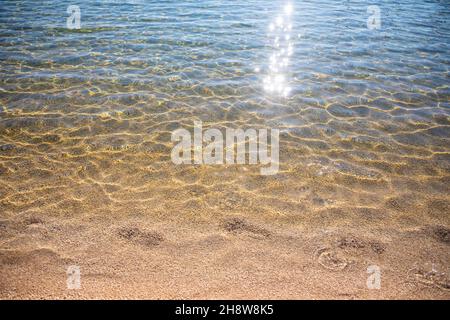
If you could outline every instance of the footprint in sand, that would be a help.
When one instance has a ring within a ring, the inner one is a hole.
[[[340,271],[345,269],[351,262],[351,261],[341,256],[335,251],[329,248],[322,248],[316,251],[316,258],[319,264],[325,268],[329,270],[336,271]]]
[[[31,216],[32,217],[28,217],[23,220],[23,223],[28,226],[29,225],[42,224],[45,222],[42,219],[37,217]]]
[[[223,228],[227,231],[231,233],[236,234],[244,233],[251,237],[261,239],[267,238],[271,236],[271,233],[267,230],[263,228],[254,225],[247,222],[241,218],[235,217],[227,219],[223,222]]]
[[[119,228],[118,233],[120,237],[135,243],[143,245],[147,247],[153,247],[158,245],[165,239],[162,235],[156,232],[150,231],[144,231],[136,227],[124,227],[120,229]]]
[[[450,229],[447,228],[443,226],[437,225],[439,226],[434,226],[429,228],[428,231],[435,239],[441,242],[449,244],[450,242]]]
[[[385,250],[386,248],[384,244],[380,242],[376,241],[366,241],[355,237],[349,236],[348,237],[344,237],[339,239],[337,243],[337,247],[344,250],[349,249],[363,249],[367,247],[371,249],[374,253],[378,254],[382,254]]]
[[[320,265],[328,270],[339,271],[346,269],[352,264],[360,260],[362,256],[372,255],[374,253],[378,255],[382,254],[386,248],[384,244],[380,242],[368,239],[364,239],[351,235],[345,235],[333,240],[332,242],[315,251],[315,258]]]
[[[364,248],[365,248],[366,245],[365,242],[357,238],[353,237],[342,237],[344,238],[340,238],[337,244],[338,247],[342,249],[349,248],[357,249]]]
[[[414,281],[421,284],[438,288],[446,291],[450,291],[450,282],[448,269],[446,272],[442,267],[437,264],[432,263],[428,263],[422,266],[417,266],[410,270],[408,277]]]

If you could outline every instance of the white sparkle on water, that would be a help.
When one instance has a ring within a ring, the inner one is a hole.
[[[294,50],[291,38],[290,32],[292,29],[291,17],[294,10],[292,4],[289,3],[284,6],[283,14],[276,17],[275,21],[269,24],[269,32],[268,36],[273,39],[272,44],[274,48],[274,52],[269,59],[269,63],[268,72],[263,81],[264,90],[269,93],[286,97],[292,92],[286,75],[290,61],[288,57],[292,56]]]

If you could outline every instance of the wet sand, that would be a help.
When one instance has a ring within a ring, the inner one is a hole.
[[[17,249],[2,250],[0,257],[2,266],[1,299],[137,299],[420,299],[449,299],[448,273],[442,273],[448,260],[448,242],[433,238],[433,232],[411,230],[404,233],[397,232],[385,233],[378,231],[358,237],[353,229],[343,236],[343,229],[328,228],[308,236],[308,232],[277,226],[269,230],[246,222],[243,226],[231,231],[219,225],[204,221],[194,225],[183,224],[176,227],[163,222],[143,226],[136,217],[119,223],[96,221],[97,227],[93,228],[88,224],[66,225],[47,223],[16,226],[30,230],[30,240],[48,237],[49,229],[58,229],[50,233],[58,234],[53,241],[42,241],[47,245]],[[367,266],[377,264],[382,270],[381,290],[368,290],[366,284]],[[70,290],[66,288],[66,267],[75,264],[81,267],[81,290]],[[129,227],[131,221],[141,227]],[[26,241],[22,235],[16,242]],[[434,261],[435,272],[429,261]],[[130,233],[121,234],[124,229]]]

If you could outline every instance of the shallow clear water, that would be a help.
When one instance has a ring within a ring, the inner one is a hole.
[[[448,223],[450,168],[450,103],[449,76],[450,54],[450,5],[448,1],[376,1],[381,10],[381,29],[371,31],[367,26],[369,1],[293,1],[292,15],[283,14],[286,1],[94,1],[80,0],[73,3],[66,1],[0,1],[0,208],[5,217],[29,211],[71,215],[122,212],[168,215],[207,215],[219,213],[262,214],[308,225],[347,224],[355,219],[385,226],[387,221],[408,225],[419,223]],[[246,166],[176,166],[170,161],[171,132],[179,127],[192,128],[194,120],[202,120],[205,127],[280,128],[280,174],[271,177],[260,176],[257,168]],[[275,88],[271,56],[279,52],[276,37],[282,40],[288,62],[282,66],[283,82]],[[75,3],[81,8],[81,30],[66,28],[67,7]]]

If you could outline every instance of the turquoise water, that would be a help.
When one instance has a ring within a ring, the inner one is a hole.
[[[216,206],[212,199],[228,199],[218,205],[221,210],[244,211],[257,202],[262,211],[292,214],[300,203],[314,210],[352,206],[398,211],[421,207],[431,214],[427,217],[447,224],[447,215],[438,214],[448,209],[450,157],[450,103],[449,76],[450,54],[450,5],[448,1],[292,1],[292,13],[285,12],[286,1],[40,1],[2,1],[0,5],[0,151],[1,196],[3,209],[10,214],[40,206],[51,206],[56,210],[91,211],[103,208],[157,205],[158,211],[173,208],[190,199],[202,198],[193,204],[193,210],[210,210]],[[235,172],[226,167],[205,168],[203,173],[189,167],[176,167],[170,161],[170,133],[178,127],[193,127],[193,120],[201,120],[209,127],[280,128],[280,175],[263,181],[252,173]],[[79,5],[81,12],[81,29],[67,29],[68,5]],[[368,6],[374,4],[380,7],[381,27],[373,30],[367,27]],[[182,194],[177,198],[167,198],[165,187]],[[207,188],[192,196],[192,185]],[[138,192],[140,202],[133,202]]]

